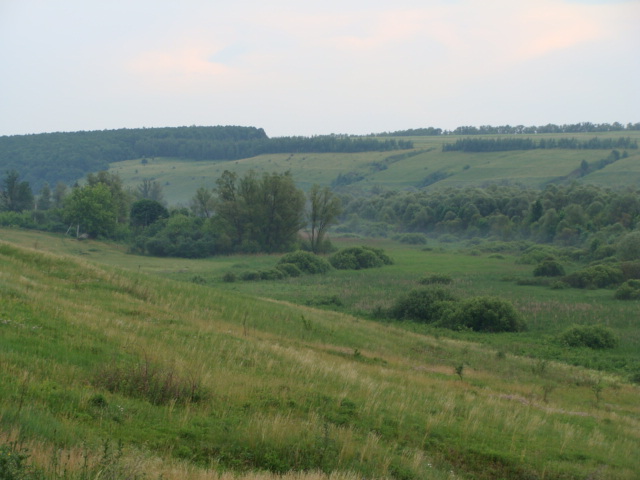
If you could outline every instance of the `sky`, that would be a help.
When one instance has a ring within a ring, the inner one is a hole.
[[[265,0],[0,0],[0,136],[46,132],[194,125],[236,125],[262,127],[269,136],[375,133],[430,126],[449,129],[465,125],[534,125],[592,122],[640,122],[640,0],[325,0],[321,1]]]

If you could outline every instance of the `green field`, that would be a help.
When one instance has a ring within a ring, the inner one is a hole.
[[[115,245],[15,230],[2,230],[0,247],[1,333],[0,423],[3,452],[28,452],[28,462],[49,478],[94,478],[335,479],[378,478],[405,479],[584,478],[633,479],[640,467],[635,452],[640,437],[638,389],[618,373],[585,369],[545,358],[558,352],[551,338],[569,323],[605,322],[623,336],[620,347],[600,357],[607,367],[614,356],[637,359],[636,303],[614,303],[610,291],[553,290],[516,286],[504,276],[529,276],[531,266],[514,264],[512,255],[485,255],[436,246],[430,251],[388,243],[376,243],[394,257],[395,265],[361,272],[332,272],[320,277],[302,277],[297,281],[222,283],[224,271],[267,268],[276,262],[276,256],[236,256],[194,261],[131,256]],[[497,294],[513,300],[531,328],[526,333],[484,335],[427,331],[412,325],[372,321],[346,312],[366,312],[411,287],[421,274],[444,272],[456,279],[452,288],[468,294]],[[343,300],[343,313],[301,305],[315,298],[336,294]],[[599,358],[599,352],[577,352],[574,359],[582,362],[586,353]]]
[[[607,157],[611,150],[577,150],[559,149],[482,153],[442,152],[442,143],[452,143],[462,137],[442,136],[438,137],[402,137],[414,141],[414,151],[372,152],[352,154],[284,154],[265,155],[234,161],[191,161],[187,159],[163,158],[146,159],[146,164],[140,159],[111,164],[111,171],[117,172],[128,186],[133,188],[145,179],[153,179],[161,184],[168,204],[186,204],[198,187],[214,188],[216,180],[225,169],[242,174],[252,169],[258,172],[278,172],[291,171],[299,186],[306,190],[313,184],[330,185],[338,176],[353,172],[363,178],[347,188],[370,188],[374,186],[395,189],[417,188],[430,175],[437,173],[450,175],[428,188],[477,186],[493,183],[520,184],[538,189],[549,182],[567,175],[579,167],[583,160],[592,163]],[[640,181],[640,154],[638,150],[628,150],[629,157],[579,179],[580,182],[612,187],[637,186]],[[534,139],[567,137],[587,140],[597,136],[607,138],[629,137],[640,140],[640,132],[631,131],[600,134],[589,133],[556,135],[537,135]],[[397,155],[416,153],[398,160]]]

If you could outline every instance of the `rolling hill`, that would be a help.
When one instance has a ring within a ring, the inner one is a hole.
[[[508,354],[470,342],[422,335],[389,325],[335,313],[147,275],[43,251],[51,247],[43,237],[30,248],[0,242],[0,334],[0,364],[0,460],[26,478],[124,478],[294,480],[377,478],[404,479],[494,479],[498,478],[569,479],[588,478],[633,479],[640,467],[636,453],[640,430],[637,388],[612,375]],[[22,463],[10,463],[19,455]]]
[[[479,153],[443,152],[442,145],[464,137],[446,136],[413,137],[414,149],[390,152],[269,154],[229,161],[205,161],[160,157],[110,163],[110,170],[119,174],[127,186],[134,188],[145,179],[157,181],[163,188],[165,197],[170,204],[187,203],[199,187],[214,188],[216,180],[225,169],[241,174],[252,169],[258,172],[278,172],[291,171],[298,185],[305,190],[314,184],[348,187],[350,191],[380,187],[390,189],[410,189],[476,186],[485,186],[489,184],[517,184],[533,188],[543,188],[550,183],[569,183],[573,181],[615,188],[640,185],[640,150],[628,149],[626,157],[579,177],[571,175],[585,162],[594,166],[611,155],[611,149],[537,149]],[[628,137],[636,141],[640,139],[640,132],[627,132],[552,134],[539,135],[535,138],[576,138],[583,142],[596,137],[607,138]]]

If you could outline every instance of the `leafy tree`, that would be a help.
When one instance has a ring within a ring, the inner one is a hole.
[[[160,202],[149,199],[143,199],[133,202],[130,213],[130,222],[132,226],[139,227],[147,227],[162,218],[168,218],[169,214],[167,210]]]
[[[320,253],[322,249],[323,241],[327,230],[336,220],[342,211],[340,199],[334,195],[332,191],[327,186],[322,188],[318,185],[314,184],[309,193],[309,210],[307,214],[311,251],[315,253]]]
[[[36,203],[37,210],[41,211],[45,211],[50,209],[52,205],[51,190],[48,183],[45,182],[40,192],[40,194]]]
[[[618,244],[617,251],[619,258],[626,261],[633,260],[640,260],[640,231],[637,231],[626,234],[624,237],[622,237]]]
[[[199,187],[191,201],[191,211],[197,216],[207,218],[211,218],[214,212],[216,201],[214,193],[205,187]]]
[[[217,213],[223,227],[235,245],[236,249],[243,251],[263,251],[270,252],[285,251],[291,248],[296,240],[298,232],[304,223],[304,193],[295,186],[290,172],[282,174],[264,174],[260,179],[252,170],[239,179],[234,173],[225,171],[217,182],[218,205]]]
[[[147,179],[143,179],[143,180],[137,187],[136,192],[136,196],[142,199],[149,199],[163,204],[164,198],[161,185],[156,181],[151,180]]]
[[[93,186],[100,184],[106,185],[111,193],[113,206],[114,206],[117,216],[118,223],[126,223],[129,214],[131,199],[130,194],[124,189],[122,180],[117,173],[112,173],[105,171],[101,171],[95,174],[91,173],[87,175],[87,181],[88,185]]]
[[[8,170],[1,184],[0,197],[3,209],[14,212],[20,212],[24,210],[29,210],[33,209],[34,203],[34,197],[30,186],[28,182],[19,180],[20,176],[16,170]]]
[[[53,192],[52,197],[52,206],[55,208],[62,208],[64,199],[67,194],[67,185],[61,182],[58,182]]]
[[[64,220],[70,225],[70,228],[75,225],[77,234],[85,233],[92,237],[103,236],[108,237],[113,235],[116,229],[118,213],[116,205],[113,199],[112,194],[108,186],[102,183],[74,188],[69,196],[66,198],[63,215]]]

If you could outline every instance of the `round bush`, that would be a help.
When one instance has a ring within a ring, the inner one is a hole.
[[[552,277],[563,276],[565,275],[565,271],[562,265],[558,262],[552,259],[546,259],[538,264],[535,268],[533,272],[533,276],[539,276]]]
[[[394,263],[383,251],[384,250],[363,246],[361,247],[352,247],[340,250],[329,259],[330,263],[334,268],[344,270],[356,270],[370,268],[375,268]]]
[[[559,340],[563,345],[570,347],[586,347],[594,349],[607,349],[614,348],[618,345],[618,340],[612,330],[601,325],[590,325],[588,326],[574,326],[568,329],[560,335]]]
[[[636,300],[640,299],[640,280],[633,279],[625,282],[617,289],[613,297],[620,300]]]
[[[432,287],[428,288],[411,290],[408,294],[398,299],[390,311],[391,317],[401,320],[406,319],[426,323],[431,323],[439,321],[448,316],[454,308],[457,297],[447,289],[440,287]]]
[[[565,281],[571,286],[575,288],[602,288],[623,282],[623,275],[620,268],[602,264],[589,267],[565,277]]]
[[[525,325],[519,314],[510,302],[496,297],[476,297],[465,300],[458,310],[455,316],[455,326],[462,326],[478,332],[517,332],[525,329]]]
[[[277,265],[288,264],[293,264],[302,272],[310,274],[315,274],[326,273],[331,269],[331,265],[324,259],[310,252],[300,250],[289,253],[282,256]]]
[[[285,276],[292,277],[298,277],[302,275],[302,271],[295,264],[291,263],[278,263],[275,268],[281,271]]]

